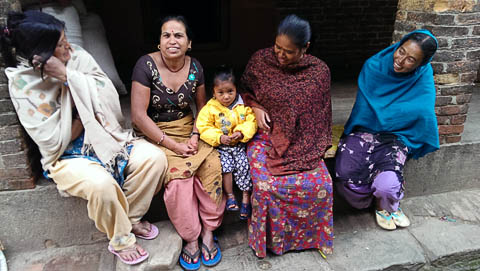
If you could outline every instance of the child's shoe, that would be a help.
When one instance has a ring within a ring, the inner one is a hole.
[[[229,194],[227,195],[226,210],[229,211],[238,211],[239,209],[238,203],[237,202],[233,194]]]
[[[247,220],[251,215],[252,210],[251,205],[250,203],[243,203],[241,204],[240,213],[240,219],[245,220]]]

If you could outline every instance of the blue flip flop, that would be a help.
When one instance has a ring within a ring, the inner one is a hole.
[[[214,248],[211,249],[213,250],[209,250],[207,246],[202,242],[202,248],[204,248],[208,254],[210,259],[211,260],[206,261],[202,252],[202,264],[208,267],[212,267],[218,264],[221,260],[222,256],[221,251],[216,238],[214,236]],[[217,252],[214,258],[212,260],[211,256],[216,250]]]
[[[185,249],[185,246],[182,250],[182,251],[179,258],[179,262],[182,268],[185,270],[191,271],[199,269],[201,264],[200,259],[197,259],[197,262],[194,262],[194,259],[198,257],[200,255],[201,251],[200,249],[196,251],[193,255]],[[190,258],[192,262],[190,263],[186,262],[183,258],[182,255],[184,254]],[[203,254],[202,257],[203,259]]]

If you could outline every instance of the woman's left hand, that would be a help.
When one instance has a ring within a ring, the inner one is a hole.
[[[195,155],[198,149],[198,142],[199,136],[197,134],[193,134],[190,138],[187,144],[190,147],[194,150],[194,153]]]
[[[44,73],[50,76],[58,79],[63,82],[67,82],[66,68],[65,64],[60,61],[57,57],[53,56],[51,56],[43,65],[43,69]],[[39,70],[40,70],[42,63],[41,65],[41,60],[42,60],[41,56],[35,55],[33,57],[32,64],[34,65],[34,69]]]

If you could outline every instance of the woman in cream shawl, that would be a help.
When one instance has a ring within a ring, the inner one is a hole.
[[[123,120],[117,93],[112,83],[90,55],[80,47],[68,43],[64,33],[64,24],[50,15],[37,11],[28,11],[24,13],[9,13],[8,22],[1,34],[2,53],[9,67],[5,71],[9,81],[9,92],[20,122],[40,150],[43,170],[56,183],[59,190],[87,200],[88,214],[100,231],[105,232],[110,240],[108,249],[122,261],[128,264],[138,263],[148,258],[148,253],[136,243],[136,238],[153,239],[158,233],[158,229],[153,225],[141,219],[148,209],[153,196],[161,188],[167,164],[165,154],[159,149],[150,147],[150,143],[135,138],[131,130],[127,130],[122,127]]]

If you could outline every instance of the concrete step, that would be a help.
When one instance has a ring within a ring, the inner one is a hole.
[[[246,233],[246,227],[238,228],[224,228],[218,233],[224,256],[222,261],[216,268],[207,270],[333,270],[337,271],[398,270],[420,270],[424,271],[441,270],[480,270],[480,214],[477,210],[480,206],[480,189],[476,189],[407,198],[402,203],[402,208],[412,221],[412,225],[408,228],[391,231],[382,230],[376,224],[372,210],[353,211],[347,214],[334,214],[334,228],[335,232],[334,253],[325,259],[315,250],[296,252],[289,252],[282,256],[276,256],[269,254],[265,259],[257,259],[247,244]],[[243,240],[238,236],[244,236]]]
[[[148,251],[150,255],[148,260],[138,265],[132,266],[127,265],[116,258],[116,271],[123,271],[134,270],[138,271],[157,270],[170,270],[174,268],[177,263],[182,247],[182,240],[175,230],[172,224],[168,221],[163,221],[161,222],[154,223],[159,229],[159,236],[153,240],[145,240],[137,238],[139,244]]]
[[[138,238],[138,243],[149,252],[150,256],[146,261],[138,265],[132,266],[125,265],[107,250],[108,241],[104,241],[86,245],[78,245],[66,247],[57,247],[55,246],[40,250],[20,253],[12,253],[8,250],[6,251],[7,263],[10,270],[48,271],[55,270],[76,270],[81,271],[85,270],[98,271],[120,271],[135,270],[139,271],[148,270],[169,270],[174,268],[177,263],[182,246],[182,241],[169,221],[153,223],[159,228],[159,236],[153,240],[145,240]]]
[[[64,198],[60,196],[54,184],[43,180],[35,188],[30,190],[8,191],[0,192],[0,238],[10,253],[16,253],[42,250],[48,247],[66,247],[83,244],[92,244],[107,241],[105,234],[100,233],[94,226],[94,222],[89,219],[87,214],[86,201],[79,198]]]
[[[86,201],[76,198],[64,198],[59,195],[55,186],[52,182],[42,180],[35,189],[16,191],[0,191],[0,238],[10,255],[39,251],[53,247],[68,247],[80,245],[91,245],[107,242],[105,235],[96,230],[93,222],[87,217]],[[480,156],[476,155],[480,152],[480,143],[476,143],[444,145],[440,150],[421,159],[408,161],[405,169],[406,191],[407,200],[412,197],[421,196],[459,190],[480,189],[480,166]],[[161,195],[154,198],[151,209],[144,218],[154,222],[168,219]],[[352,209],[341,199],[334,197],[334,208],[336,215],[352,213]],[[240,222],[237,214],[226,213],[224,220],[224,226],[232,225]],[[326,163],[332,164],[333,159]]]
[[[113,253],[112,255],[106,248],[109,243],[105,241],[94,244],[84,245],[77,245],[69,247],[53,247],[36,251],[32,251],[20,253],[11,253],[9,250],[5,251],[9,270],[26,270],[30,271],[75,270],[104,271],[115,271],[115,261]]]
[[[412,221],[412,225],[408,228],[391,231],[382,230],[375,223],[373,210],[365,210],[334,214],[334,225],[335,232],[334,253],[325,259],[315,250],[287,253],[281,257],[269,254],[263,259],[256,258],[247,244],[247,227],[245,221],[223,226],[214,233],[218,236],[223,255],[222,263],[213,268],[202,267],[200,270],[331,270],[337,271],[402,270],[438,271],[443,270],[480,270],[480,214],[477,210],[480,206],[480,189],[474,189],[408,198],[402,202],[402,208]],[[10,270],[104,270],[108,271],[131,270],[181,270],[177,263],[181,245],[179,238],[174,238],[174,231],[169,222],[155,224],[164,232],[154,241],[140,241],[152,253],[149,261],[138,266],[132,267],[124,265],[106,250],[107,242],[67,247],[57,247],[21,253],[11,253],[8,248],[5,252]],[[162,252],[167,250],[173,251],[167,256]]]

